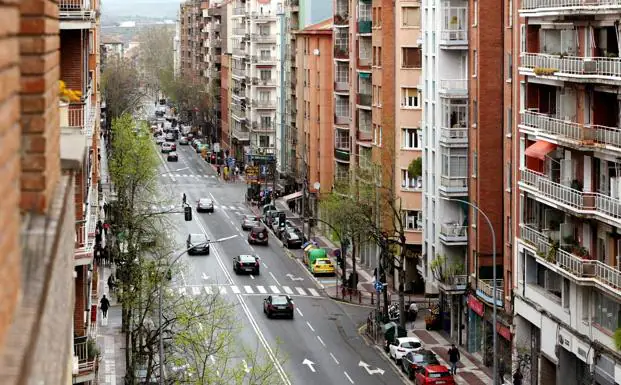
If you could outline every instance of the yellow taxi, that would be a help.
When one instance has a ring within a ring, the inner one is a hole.
[[[311,273],[314,275],[320,274],[331,275],[335,275],[335,268],[333,264],[330,259],[326,258],[317,258],[311,266]]]

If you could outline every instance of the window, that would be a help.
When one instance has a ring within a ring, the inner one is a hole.
[[[420,149],[422,145],[422,130],[414,128],[403,128],[402,131],[402,149]]]
[[[478,58],[478,55],[477,50],[473,50],[472,70],[472,76],[475,77],[477,76]]]
[[[421,211],[407,210],[404,213],[404,223],[407,230],[421,230],[423,226],[423,219]]]
[[[520,27],[520,53],[525,53],[526,51],[526,26],[525,24],[521,24]]]
[[[475,177],[478,175],[478,154],[475,150],[473,153],[473,159],[472,172],[472,176]]]
[[[511,170],[512,163],[510,162],[508,162],[506,166],[506,184],[505,188],[507,191],[511,191],[512,185],[512,168]]]
[[[269,36],[270,34],[270,26],[265,24],[259,26],[259,35],[264,36]]]
[[[260,52],[260,55],[261,59],[269,59],[271,56],[271,52],[268,48],[268,50],[263,50],[263,48]]]
[[[506,218],[507,234],[507,241],[509,245],[511,245],[513,240],[513,235],[512,220],[511,216],[507,216]]]
[[[378,48],[377,61],[376,65],[379,66],[383,65],[382,64],[382,48],[380,47],[376,47]]]
[[[478,23],[478,2],[479,1],[475,0],[473,2],[473,26],[475,26],[476,27]]]
[[[344,149],[349,150],[349,140],[350,142],[349,134],[348,130],[336,129],[335,132],[335,148],[340,149]]]
[[[421,104],[421,91],[416,88],[401,88],[401,107],[412,108],[420,108]]]
[[[336,107],[335,112],[337,117],[350,117],[349,101],[349,97],[336,97]]]
[[[472,125],[476,126],[478,121],[478,104],[477,100],[474,100],[473,103],[473,112],[472,121]]]
[[[94,54],[95,52],[95,42],[94,33],[93,31],[89,31],[89,38],[88,43],[89,47],[89,54]]]
[[[421,18],[420,15],[420,8],[416,7],[402,7],[402,27],[419,27]]]
[[[260,73],[260,78],[262,81],[266,81],[271,80],[271,70],[261,70]]]
[[[594,321],[604,328],[612,332],[621,326],[619,322],[621,309],[620,304],[596,290],[593,292],[594,302]]]
[[[510,81],[511,81],[512,77],[513,66],[512,59],[512,55],[513,54],[509,53],[507,55],[507,80]]]
[[[261,116],[260,119],[261,127],[264,128],[271,128],[272,126],[272,117],[270,116]]]
[[[402,171],[401,169],[401,187],[404,189],[422,189],[422,176],[414,177],[410,177],[407,169],[403,169]]]
[[[336,82],[341,83],[349,83],[349,70],[348,65],[346,62],[342,62],[338,61],[340,62],[336,62]]]
[[[267,135],[260,135],[259,138],[259,147],[271,147],[270,144],[270,137]]]
[[[262,102],[266,102],[270,100],[270,92],[268,91],[260,91],[258,97],[259,95],[259,100]]]
[[[422,53],[420,48],[408,47],[402,47],[402,68],[422,68]]]

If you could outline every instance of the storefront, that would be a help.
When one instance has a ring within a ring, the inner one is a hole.
[[[485,312],[485,305],[471,294],[469,294],[467,298],[468,312],[467,351],[482,359],[484,350],[484,324],[483,319]]]
[[[487,306],[470,293],[467,298],[468,314],[467,350],[481,361],[485,366],[492,367],[494,358],[493,341],[494,324],[493,326],[493,308]],[[512,347],[511,342],[512,336],[509,327],[499,317],[496,323],[497,343],[497,357],[499,364],[503,363],[507,371],[511,371],[511,361]],[[503,310],[497,309],[498,313]]]

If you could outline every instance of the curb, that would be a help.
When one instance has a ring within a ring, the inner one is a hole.
[[[365,332],[367,326],[364,324],[358,328],[358,332],[361,337],[367,346],[369,346],[378,351],[380,357],[383,361],[387,362],[391,370],[401,379],[403,384],[413,384],[404,374],[400,368],[389,358],[388,358],[383,349],[368,337]]]
[[[343,299],[332,295],[328,295],[328,297],[334,301],[352,306],[363,307],[363,308],[374,309],[375,307],[376,306],[370,305],[360,304],[349,302]],[[367,325],[363,326],[366,327],[366,326]]]

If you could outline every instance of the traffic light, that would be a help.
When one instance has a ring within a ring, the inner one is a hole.
[[[191,207],[188,205],[184,207],[184,211],[185,221],[191,221],[192,219],[192,214]]]

